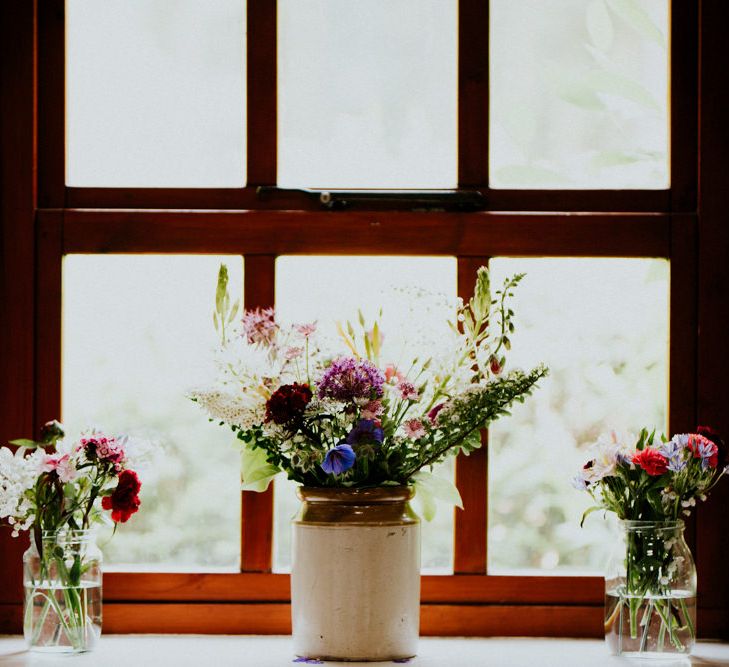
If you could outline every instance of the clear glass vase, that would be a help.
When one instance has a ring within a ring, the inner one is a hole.
[[[696,632],[696,569],[691,553],[684,539],[684,522],[679,520],[667,522],[621,521],[622,540],[618,543],[608,566],[605,582],[605,638],[613,654],[641,658],[667,658],[690,653],[695,642]]]
[[[66,653],[87,651],[93,649],[101,634],[102,608],[102,555],[96,544],[95,531],[87,530],[66,530],[57,532],[31,533],[31,545],[24,555],[24,635],[29,648],[35,651]]]

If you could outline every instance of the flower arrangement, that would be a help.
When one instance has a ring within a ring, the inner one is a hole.
[[[613,512],[621,520],[648,521],[675,521],[689,514],[697,499],[703,501],[727,469],[727,450],[721,437],[710,428],[699,426],[697,433],[676,435],[670,440],[643,429],[637,438],[612,432],[600,438],[593,448],[589,459],[574,478],[575,488],[587,490],[597,503],[584,512],[583,520],[592,512],[602,510]]]
[[[677,652],[688,652],[695,638],[695,573],[690,553],[683,539],[683,517],[690,515],[698,500],[705,501],[708,494],[727,470],[727,449],[721,437],[710,428],[699,426],[696,433],[674,435],[671,439],[642,430],[637,437],[612,432],[600,438],[592,449],[590,457],[573,480],[575,486],[590,493],[595,502],[583,515],[582,523],[590,513],[600,510],[615,513],[625,529],[625,552],[617,573],[606,581],[606,635],[619,647],[630,646],[635,653],[650,651],[664,652],[668,646]]]
[[[94,635],[94,605],[100,606],[100,572],[96,572],[100,559],[91,554],[89,528],[100,522],[125,523],[139,508],[141,483],[137,474],[130,466],[128,439],[108,436],[96,431],[88,433],[70,446],[65,446],[63,426],[52,420],[42,427],[40,441],[21,439],[9,442],[18,448],[15,452],[6,447],[0,448],[0,519],[11,525],[13,538],[26,530],[32,532],[31,548],[25,558],[26,609],[25,614],[26,637],[31,646],[54,647],[67,644],[73,650],[85,650]],[[96,577],[99,583],[89,583]]]
[[[357,488],[425,482],[425,471],[451,454],[467,453],[480,446],[480,429],[507,412],[513,401],[523,401],[548,370],[541,366],[527,373],[518,370],[503,372],[513,330],[513,311],[506,304],[523,276],[510,277],[492,296],[488,271],[480,268],[473,298],[454,306],[454,321],[449,322],[451,352],[440,358],[412,359],[402,367],[383,359],[382,346],[384,338],[379,319],[369,325],[360,311],[357,324],[337,324],[341,350],[324,352],[317,339],[317,322],[282,327],[271,308],[247,311],[236,327],[237,303],[232,304],[227,287],[227,268],[222,265],[218,277],[214,323],[221,337],[218,353],[219,382],[214,387],[193,391],[189,396],[208,412],[210,419],[231,427],[243,444],[243,488],[263,490],[275,474],[283,470],[289,478],[306,486]]]

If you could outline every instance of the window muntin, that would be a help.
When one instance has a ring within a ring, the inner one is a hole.
[[[185,395],[186,390],[201,385],[211,372],[211,349],[217,344],[212,319],[215,274],[221,261],[229,266],[231,293],[242,294],[242,262],[239,256],[149,255],[67,255],[63,264],[63,353],[62,378],[63,420],[70,428],[81,429],[96,426],[111,434],[125,433],[150,440],[153,448],[142,470],[142,510],[134,517],[133,524],[118,530],[113,540],[101,538],[106,564],[117,569],[187,570],[238,569],[240,557],[240,491],[238,443],[230,432],[207,422],[200,410]]]
[[[543,360],[550,368],[550,374],[525,404],[513,406],[512,416],[495,422],[489,430],[489,492],[488,573],[600,574],[611,538],[609,526],[598,513],[590,517],[582,530],[579,525],[582,512],[591,504],[588,495],[571,487],[570,480],[586,459],[588,446],[609,429],[637,432],[643,426],[663,432],[667,429],[668,375],[668,261],[657,259],[492,258],[490,265],[494,281],[519,271],[527,274],[515,294],[516,327],[510,359],[511,366],[529,367]]]
[[[406,369],[414,357],[424,358],[438,354],[439,341],[447,337],[446,318],[453,318],[452,310],[456,294],[456,259],[448,257],[362,257],[282,256],[276,260],[276,305],[278,317],[284,322],[305,322],[317,320],[324,348],[344,354],[348,352],[336,335],[335,323],[349,320],[357,327],[357,310],[361,309],[370,326],[382,307],[383,361]],[[433,522],[422,522],[422,567],[424,571],[450,572],[453,566],[453,513],[450,507],[441,506]],[[274,518],[274,569],[285,570],[290,566],[290,520],[298,506],[293,483],[280,477],[276,482]],[[435,474],[453,480],[454,468],[452,460],[436,468]]]
[[[669,185],[668,139],[669,45],[669,1],[558,0],[546,3],[538,0],[490,0],[490,186],[494,188],[537,189],[666,189]]]
[[[457,1],[445,0],[280,0],[278,4],[278,184],[284,187],[369,188],[454,188],[457,180]]]
[[[66,181],[69,186],[127,187],[242,187],[246,180],[245,38],[246,30],[245,0],[178,0],[173,3],[156,0],[127,0],[123,2],[66,0],[66,136],[67,150]]]

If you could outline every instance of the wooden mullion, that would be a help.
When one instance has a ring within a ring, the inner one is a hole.
[[[488,440],[486,431],[481,432],[482,447],[468,456],[459,455],[456,460],[456,484],[463,500],[463,510],[455,509],[454,552],[454,573],[459,574],[485,574],[487,565],[487,469],[488,459],[487,448]],[[457,265],[458,296],[467,301],[473,294],[478,268],[488,263],[488,257],[458,257]]]
[[[137,211],[67,210],[64,214],[64,252],[228,252],[233,248],[245,254],[344,254],[485,256],[489,255],[669,257],[670,248],[670,216],[662,214],[584,214],[575,216],[543,213],[526,215],[490,213],[394,213],[387,215],[375,213],[349,212],[322,214],[286,211],[265,212]]]
[[[241,491],[242,526],[241,533],[241,572],[269,572],[272,566],[274,486],[272,483],[265,492]],[[275,299],[275,255],[246,255],[244,267],[244,307],[248,309],[273,307]]]
[[[65,139],[66,135],[65,118],[65,0],[38,0],[38,7],[38,147],[38,202],[40,207],[61,207],[65,205]]]
[[[697,219],[695,215],[677,214],[672,217],[670,281],[669,394],[668,430],[670,434],[693,432],[697,424],[697,399],[696,390],[698,321],[697,316],[698,287],[697,236]],[[694,552],[696,545],[696,525],[695,516],[687,520],[686,535],[689,546]]]
[[[39,437],[40,426],[49,420],[61,418],[62,303],[63,216],[60,211],[39,213],[36,225],[36,299],[35,320],[38,324],[35,337],[34,420],[35,436]]]
[[[458,35],[458,183],[460,187],[488,188],[489,135],[489,2],[482,0],[459,0]]]
[[[698,20],[700,3],[695,0],[673,0],[670,4],[671,17],[670,60],[670,144],[671,211],[695,212],[697,208],[698,174],[698,85],[699,63],[699,31]]]
[[[277,179],[277,3],[273,0],[247,0],[247,183],[254,186],[275,184]]]

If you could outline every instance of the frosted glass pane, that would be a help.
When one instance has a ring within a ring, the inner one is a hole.
[[[415,356],[425,358],[437,353],[438,339],[444,338],[447,331],[446,319],[451,317],[456,294],[456,262],[455,258],[409,257],[305,257],[284,256],[276,260],[276,294],[277,316],[285,323],[318,321],[318,333],[325,348],[348,354],[335,331],[335,321],[356,321],[358,307],[370,323],[376,316],[379,308],[383,308],[382,325],[384,336],[382,362],[407,367]],[[439,508],[436,519],[422,524],[422,566],[424,570],[452,571],[453,553],[453,511],[449,508]],[[280,571],[290,567],[290,520],[299,505],[295,495],[295,484],[280,476],[276,481],[275,498],[274,567]],[[436,468],[435,473],[453,480],[454,468],[451,460]]]
[[[654,259],[526,259],[496,258],[491,264],[494,281],[517,272],[527,273],[514,298],[516,332],[508,365],[527,368],[543,360],[552,371],[529,400],[513,408],[512,416],[496,421],[489,430],[489,501],[488,564],[490,572],[534,570],[538,575],[562,571],[601,574],[611,544],[611,523],[595,513],[579,528],[580,515],[590,504],[589,495],[572,488],[570,480],[585,460],[585,450],[601,433],[612,429],[637,432],[643,426],[665,431],[667,420],[668,333],[668,262]]]
[[[490,0],[490,89],[490,186],[497,188],[566,188],[666,189],[669,184],[668,153],[668,70],[669,0]]]
[[[66,0],[67,183],[72,186],[149,187],[239,187],[245,185],[245,0],[93,0]]]
[[[286,187],[371,188],[447,188],[456,186],[457,30],[457,2],[453,0],[279,0],[278,89],[279,154],[278,183]]]
[[[142,471],[141,510],[104,546],[105,561],[113,567],[182,569],[239,568],[240,502],[239,449],[230,431],[209,423],[198,407],[185,397],[187,390],[204,384],[212,374],[211,351],[217,341],[212,322],[217,266],[224,261],[231,271],[231,293],[242,294],[242,262],[241,257],[137,255],[69,255],[63,264],[63,422],[76,431],[95,424],[113,434],[126,433],[154,441],[154,456]]]

